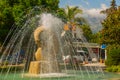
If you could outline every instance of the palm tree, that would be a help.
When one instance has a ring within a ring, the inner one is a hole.
[[[68,24],[68,27],[70,23],[72,26],[72,30],[77,30],[76,29],[76,25],[77,26],[83,30],[84,34],[83,34],[89,42],[92,37],[92,32],[90,28],[89,24],[83,17],[79,17],[75,16],[78,14],[82,14],[82,10],[77,7],[71,7],[67,6],[65,10],[64,8],[64,11],[66,18],[69,23],[64,26],[65,28]],[[63,28],[66,30],[69,30],[67,29]],[[76,36],[76,32],[75,35],[73,36]],[[74,24],[75,24],[75,25],[74,26]],[[74,32],[75,31],[73,31],[73,32]]]
[[[58,13],[61,18],[62,16],[62,18],[66,23],[66,21],[72,24],[73,23],[79,23],[79,24],[83,23],[87,24],[87,22],[84,18],[80,17],[76,17],[77,14],[82,14],[82,10],[80,9],[78,8],[80,7],[74,6],[75,7],[71,6],[73,7],[67,6],[65,7],[67,8],[58,8],[60,9],[56,12]]]
[[[71,23],[74,23],[76,18],[75,16],[78,14],[81,14],[82,12],[82,10],[77,7],[73,7],[67,6],[65,10],[64,8],[64,11],[67,21]]]

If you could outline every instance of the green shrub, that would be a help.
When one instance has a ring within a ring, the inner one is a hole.
[[[8,65],[10,63],[8,61],[4,61],[3,65]]]
[[[120,45],[110,45],[109,47],[108,45],[107,52],[107,59],[105,63],[107,66],[112,66],[117,65],[115,66],[120,65]]]
[[[111,72],[120,72],[120,64],[119,66],[114,66],[108,67],[107,66],[106,71]]]
[[[120,66],[118,69],[118,72],[120,72]]]
[[[108,67],[107,66],[106,71],[111,72],[112,72],[112,67]]]
[[[118,67],[117,66],[113,66],[112,71],[113,72],[118,72]]]
[[[4,66],[0,66],[0,72],[8,72],[6,71],[12,72],[16,71],[20,71],[24,68],[21,66],[13,66],[15,65],[11,66],[6,66],[8,65]]]

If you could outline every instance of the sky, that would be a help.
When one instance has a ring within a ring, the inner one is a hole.
[[[102,22],[104,18],[105,20],[105,15],[104,14],[100,14],[100,11],[104,10],[110,7],[110,4],[111,0],[60,0],[59,7],[65,8],[67,5],[72,6],[77,6],[81,9],[83,10],[83,14],[82,15],[78,15],[84,17],[88,22],[90,25],[91,29],[93,32],[97,32],[101,30],[102,29],[101,20]],[[118,6],[120,6],[120,0],[116,0],[117,7]]]

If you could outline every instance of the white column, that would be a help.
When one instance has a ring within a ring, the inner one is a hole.
[[[107,58],[107,50],[105,48],[105,61]]]

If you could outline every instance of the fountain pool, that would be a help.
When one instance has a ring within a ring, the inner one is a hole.
[[[16,79],[21,80],[89,80],[87,79],[92,80],[119,80],[120,78],[120,74],[112,73],[105,73],[104,77],[103,75],[102,77],[100,73],[96,73],[100,76],[95,76],[94,74],[90,74],[90,76],[89,78],[87,72],[84,72],[83,70],[84,76],[81,76],[81,71],[77,71],[76,73],[78,74],[70,76],[74,71],[69,71],[69,75],[67,74],[69,76],[62,76],[64,74],[53,73],[50,75],[49,76],[49,77],[45,77],[45,74],[44,76],[43,74],[44,77],[40,77],[39,75],[35,76],[35,74],[33,78],[33,76],[29,77],[31,76],[26,76],[19,72],[14,73],[10,73],[7,75],[3,73],[0,75],[0,80],[18,80]],[[50,77],[52,75],[54,75],[54,76],[55,77]],[[55,76],[56,74],[57,76],[56,78]],[[60,76],[58,77],[59,74]],[[64,75],[66,75],[65,73]]]

